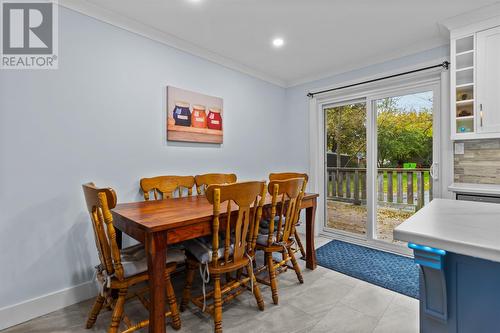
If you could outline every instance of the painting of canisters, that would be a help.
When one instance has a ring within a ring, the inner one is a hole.
[[[179,141],[209,143],[223,143],[223,102],[222,98],[210,96],[178,88],[169,86],[167,88],[167,141]]]

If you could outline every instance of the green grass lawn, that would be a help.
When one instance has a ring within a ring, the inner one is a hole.
[[[429,181],[430,176],[428,171],[424,171],[424,190],[428,191],[430,186]],[[397,175],[394,171],[392,176],[393,180],[393,192],[395,198],[397,191]],[[407,173],[403,173],[402,177],[403,187],[403,193],[407,193],[407,177],[408,177]],[[416,199],[417,187],[417,176],[415,171],[413,174],[413,188],[414,196]],[[388,176],[386,172],[384,172],[384,193],[387,193],[388,189]],[[354,191],[354,173],[351,173],[350,180],[351,196]],[[346,190],[346,186],[345,175],[344,173],[343,186],[343,192],[345,197]],[[332,193],[333,182],[328,182],[328,192]],[[377,178],[376,187],[378,191],[378,180]],[[361,183],[359,184],[360,188],[361,188]]]

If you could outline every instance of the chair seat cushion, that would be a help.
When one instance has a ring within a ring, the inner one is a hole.
[[[268,233],[259,233],[257,237],[257,239],[256,243],[263,246],[267,246],[268,244]],[[276,232],[274,232],[273,235],[272,239],[273,243],[276,241]]]
[[[208,263],[212,261],[212,237],[210,236],[193,239],[184,242],[185,249],[195,257],[200,263],[204,264]],[[224,239],[220,239],[219,244],[219,248],[217,252],[217,258],[219,259],[223,257],[224,253]],[[231,241],[230,252],[231,256],[234,250],[234,245]]]
[[[267,230],[269,229],[270,219],[262,219],[259,225],[261,230]],[[278,222],[279,222],[279,216],[275,216],[274,220],[275,222],[274,226],[275,230],[276,230]],[[298,220],[296,226],[300,226],[302,221]],[[286,219],[284,216],[283,219],[282,223],[285,224],[283,223],[287,220]]]
[[[145,250],[143,244],[138,244],[121,250],[121,261],[124,271],[125,278],[131,276],[141,273],[146,272],[148,268],[147,265],[147,258]],[[166,263],[170,263],[175,262],[180,263],[185,261],[185,256],[184,251],[176,248],[169,248],[167,252],[167,259]]]
[[[259,224],[259,233],[263,234],[267,234],[269,233],[270,219],[262,219]],[[273,232],[275,232],[277,228],[279,220],[279,216],[275,216],[274,221],[274,228]],[[282,223],[284,223],[284,219],[285,221],[284,217]]]

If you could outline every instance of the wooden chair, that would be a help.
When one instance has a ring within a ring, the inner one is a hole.
[[[193,176],[156,176],[158,177],[146,178],[142,178],[140,181],[140,185],[145,201],[150,201],[150,194],[152,191],[155,200],[161,200],[171,198],[177,193],[179,197],[183,197],[186,191],[188,196],[193,196],[193,188],[195,184],[195,180]],[[182,242],[168,247],[169,254],[172,250],[184,252],[184,248]],[[177,271],[183,270],[184,260],[176,262],[178,263]]]
[[[154,200],[170,198],[177,192],[179,197],[183,197],[186,189],[189,197],[193,194],[193,189],[195,182],[194,176],[156,176],[158,177],[146,178],[142,178],[140,181],[140,186],[143,192],[144,198],[146,201],[150,199],[150,192],[153,192]]]
[[[295,226],[299,217],[301,201],[304,195],[305,183],[304,178],[295,178],[286,180],[270,181],[268,188],[268,192],[272,195],[271,214],[271,218],[269,222],[268,230],[260,230],[256,243],[256,251],[260,250],[264,252],[265,260],[265,266],[257,269],[255,275],[267,270],[268,272],[269,280],[258,279],[258,281],[271,286],[273,303],[278,304],[277,274],[285,271],[289,268],[294,270],[300,283],[303,283],[303,278],[292,248],[295,241],[293,237],[295,230]],[[273,252],[277,252],[282,254],[282,260],[278,262],[273,261]],[[290,260],[293,266],[287,265]]]
[[[304,173],[284,172],[286,173],[273,173],[269,174],[269,179],[270,181],[279,180],[285,180],[293,178],[304,178],[305,182],[304,188],[307,184],[308,180],[308,174]],[[295,240],[303,258],[305,258],[306,257],[306,253],[302,242],[299,236],[299,234],[296,229],[294,233]],[[297,223],[297,225],[301,225],[300,219]]]
[[[214,319],[214,332],[222,332],[222,304],[251,288],[260,310],[264,310],[264,302],[253,272],[253,259],[259,224],[266,193],[265,182],[243,182],[234,184],[218,185],[209,185],[206,191],[206,197],[213,206],[213,216],[211,243],[193,240],[191,244],[185,244],[188,251],[188,267],[186,281],[181,306],[181,312],[185,309],[190,300],[203,311],[212,315]],[[191,288],[195,272],[199,269],[201,264],[202,271],[209,270],[203,278],[210,277],[214,285],[214,289],[206,294],[191,298]],[[227,202],[226,213],[220,211],[223,202]],[[206,298],[214,301],[210,305],[205,304]],[[221,278],[225,275],[225,283],[221,286]],[[238,210],[232,212],[233,202]],[[242,269],[246,269],[246,276],[242,274]],[[229,276],[236,271],[235,278]]]
[[[209,173],[211,174],[196,175],[195,178],[196,187],[198,195],[200,195],[206,191],[206,189],[209,185],[220,184],[231,184],[237,182],[237,175],[233,174]]]
[[[133,246],[126,249],[120,250],[116,239],[116,234],[110,209],[116,206],[117,199],[114,190],[110,188],[97,188],[92,182],[82,186],[89,213],[91,217],[100,263],[97,267],[97,276],[101,286],[101,291],[95,301],[87,320],[86,327],[91,329],[103,307],[107,308],[112,310],[112,321],[107,332],[113,333],[118,332],[122,320],[126,327],[121,333],[127,333],[135,331],[148,325],[150,320],[144,320],[134,324],[124,313],[124,304],[129,298],[137,297],[144,306],[148,309],[149,303],[145,296],[149,288],[130,293],[129,288],[142,282],[147,282],[148,278],[146,254],[142,246]],[[172,327],[180,330],[181,323],[174,292],[169,275],[176,267],[175,256],[169,255],[170,259],[167,263],[165,273],[165,282],[167,298],[170,310],[164,314],[172,318]]]

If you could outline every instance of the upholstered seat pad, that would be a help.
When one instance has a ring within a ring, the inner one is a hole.
[[[262,234],[264,233],[259,233],[257,237],[256,243],[260,245],[267,246],[268,244],[268,233]],[[273,239],[272,237],[273,243],[276,239],[276,232],[273,235]]]
[[[270,231],[269,229],[270,225],[270,220],[268,219],[264,219],[260,221],[259,226],[259,233],[257,239],[257,244],[266,246],[267,244],[268,235]],[[276,235],[277,227],[279,222],[280,216],[275,216],[274,219],[274,230],[273,243],[276,239]],[[282,228],[286,220],[284,216],[282,219]]]
[[[140,244],[126,248],[121,251],[121,261],[124,271],[126,277],[138,274],[147,271],[147,258],[146,253],[144,247]],[[167,263],[178,262],[176,263],[185,262],[185,256],[184,251],[176,248],[170,249],[170,247],[167,251]]]
[[[269,229],[270,223],[270,219],[262,219],[259,224],[259,229],[268,231]],[[279,220],[279,216],[275,216],[274,221],[274,230],[276,230]],[[285,219],[286,218],[283,218],[282,223],[284,223]]]
[[[200,263],[205,264],[212,261],[212,236],[208,237],[203,237],[190,240],[184,242],[185,249],[195,257]],[[224,254],[224,241],[222,238],[219,242],[219,248],[217,252],[217,259],[222,258]],[[232,255],[234,248],[234,244],[231,244],[230,249],[230,255]]]

